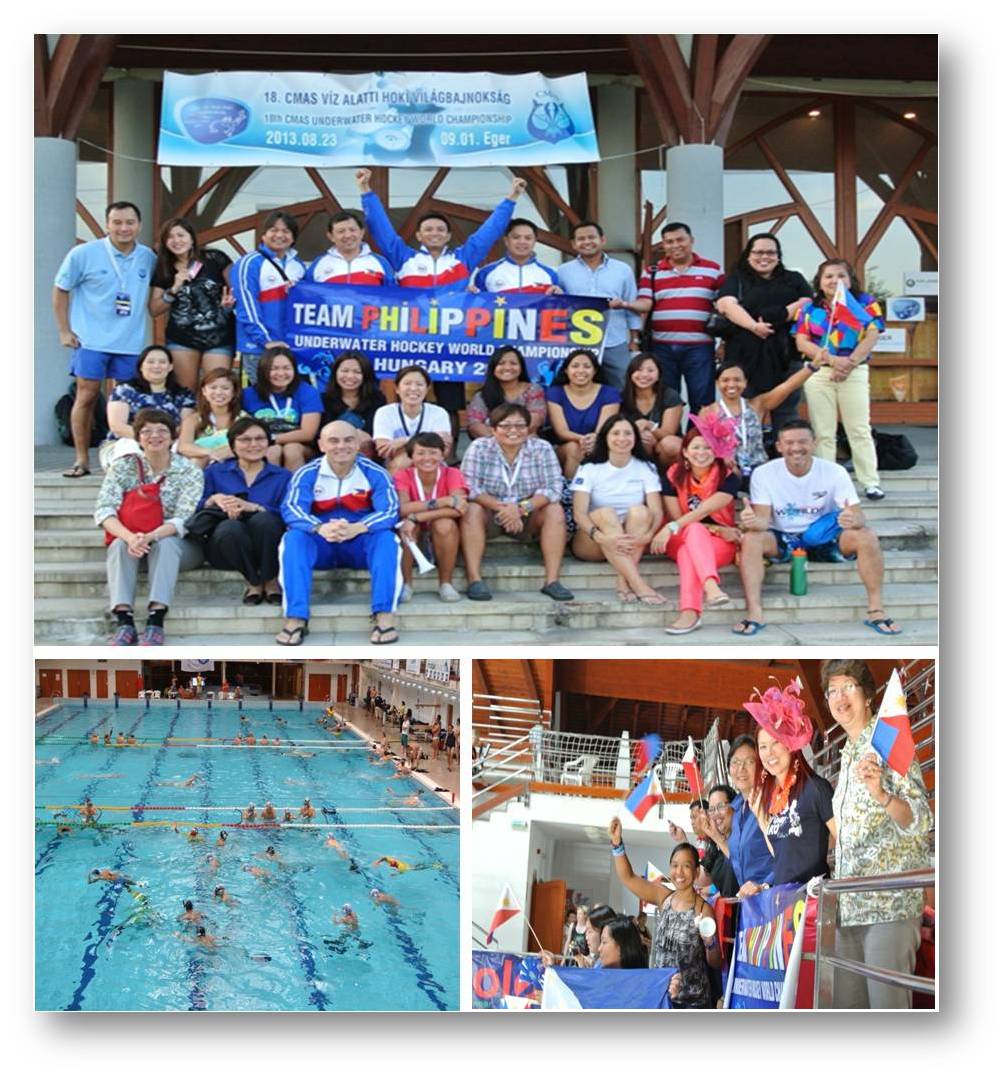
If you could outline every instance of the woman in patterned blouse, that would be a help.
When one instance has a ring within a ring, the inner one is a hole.
[[[822,685],[832,716],[847,734],[833,803],[837,832],[834,866],[835,878],[893,873],[930,866],[929,833],[932,823],[926,790],[916,758],[903,776],[883,764],[870,744],[876,721],[870,705],[877,689],[867,663],[854,658],[826,661],[821,670]],[[923,889],[866,892],[840,895],[836,955],[876,966],[910,974],[914,972],[924,901]],[[841,1008],[910,1008],[911,992],[837,969],[835,974],[834,1005]]]
[[[110,644],[116,646],[133,645],[154,646],[164,644],[164,619],[171,600],[179,571],[201,565],[204,553],[198,544],[185,538],[185,521],[195,510],[203,490],[203,473],[195,464],[170,450],[177,430],[172,415],[153,408],[139,411],[133,421],[133,429],[142,454],[123,457],[113,462],[106,472],[95,509],[94,522],[111,537],[106,560],[111,609],[119,624]],[[164,521],[148,531],[133,530],[118,517],[126,495],[139,485],[158,483]],[[148,619],[142,639],[138,640],[133,611],[139,566],[145,558],[148,563],[149,582]]]

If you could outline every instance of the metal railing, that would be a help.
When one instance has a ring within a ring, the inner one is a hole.
[[[836,946],[839,894],[873,892],[933,887],[935,883],[935,873],[932,867],[897,873],[821,880],[818,898],[816,963],[814,994],[814,1008],[834,1008],[834,975],[838,969],[892,986],[934,995],[936,988],[933,979],[895,971],[836,956]]]
[[[524,736],[501,747],[480,752],[472,765],[472,780],[486,779],[488,784],[472,792],[472,816],[476,818],[495,807],[516,798],[528,804],[531,773],[529,762],[529,736]]]

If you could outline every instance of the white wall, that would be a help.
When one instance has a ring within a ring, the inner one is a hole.
[[[496,811],[486,821],[474,821],[470,846],[472,889],[472,919],[487,931],[504,886],[509,885],[521,906],[528,915],[530,895],[530,849],[533,838],[532,827],[521,805],[512,804],[507,811]],[[520,952],[527,950],[526,916],[517,916],[500,928],[496,936],[501,951]],[[527,829],[514,829],[513,823],[527,822]]]

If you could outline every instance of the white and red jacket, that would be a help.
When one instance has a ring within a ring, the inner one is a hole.
[[[556,272],[552,269],[542,264],[534,257],[524,264],[515,263],[508,255],[485,266],[475,274],[474,283],[478,290],[492,293],[505,292],[542,293],[553,287],[560,287]]]
[[[358,254],[353,259],[347,259],[333,247],[313,261],[307,271],[307,280],[324,283],[379,286],[394,282],[395,276],[390,263],[383,257],[374,253],[367,244],[363,243]]]
[[[284,301],[290,287],[304,277],[306,269],[295,250],[291,249],[282,257],[260,248],[241,257],[233,271],[238,352],[260,355],[268,341],[284,339]]]

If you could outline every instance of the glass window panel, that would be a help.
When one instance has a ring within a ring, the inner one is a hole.
[[[777,234],[778,240],[782,246],[784,263],[787,268],[800,272],[810,283],[819,263],[825,257],[799,217],[791,217],[782,225]]]
[[[802,103],[808,111],[809,99],[796,96],[769,96],[753,93],[744,93],[741,97],[728,137],[729,143],[733,143],[777,117],[791,110]]]
[[[741,214],[749,213],[768,206],[779,205],[790,202],[791,198],[773,170],[738,170],[728,169],[724,174],[724,216],[728,218]]]
[[[857,237],[860,242],[884,206],[884,199],[863,180],[858,178],[856,186],[857,212]]]
[[[903,285],[903,273],[911,271],[917,272],[921,267],[921,245],[902,219],[897,217],[893,220],[866,263],[866,287],[876,289],[880,294],[893,295],[901,294]]]
[[[108,168],[104,162],[79,160],[76,167],[76,197],[86,208],[100,225],[103,221],[108,201]],[[81,240],[88,241],[95,238],[91,229],[78,214],[76,218],[76,237]]]

